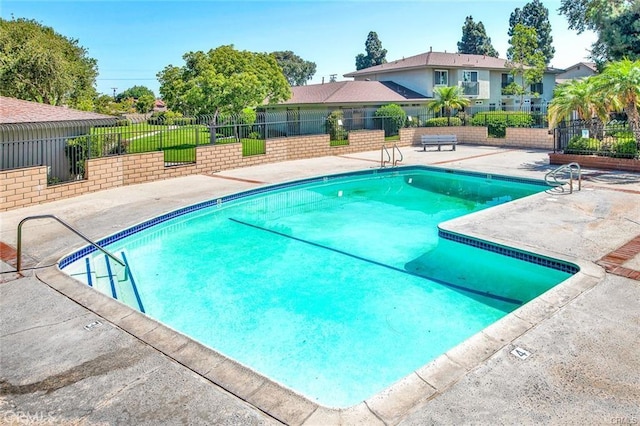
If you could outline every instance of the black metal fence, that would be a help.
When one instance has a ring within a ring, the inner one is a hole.
[[[422,106],[404,108],[405,117],[376,116],[376,108],[355,108],[304,110],[293,109],[232,115],[207,115],[188,117],[169,112],[153,115],[133,115],[105,120],[16,124],[0,124],[0,171],[42,165],[47,165],[49,185],[85,178],[85,164],[88,159],[117,155],[158,151],[163,152],[166,167],[196,162],[196,146],[214,144],[241,143],[244,156],[265,154],[267,138],[329,134],[331,146],[348,144],[348,133],[357,130],[384,130],[386,139],[398,138],[400,129],[406,127],[473,126],[487,126],[492,137],[504,137],[506,127],[546,127],[546,111],[528,109],[503,111],[485,107],[469,107],[462,111],[452,111],[450,118],[444,111],[434,112]]]
[[[554,152],[559,152],[567,154],[592,155],[620,158],[638,158],[638,142],[627,121],[621,120],[612,120],[606,123],[596,119],[591,120],[578,120],[560,123],[554,131]]]

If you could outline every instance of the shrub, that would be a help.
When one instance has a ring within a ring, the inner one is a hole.
[[[407,118],[404,127],[418,127],[420,126],[420,122],[419,117],[415,116],[407,116]]]
[[[621,139],[619,138],[611,147],[612,156],[622,158],[634,158],[638,156],[638,147],[634,138],[628,139]]]
[[[122,139],[120,133],[109,133],[111,134],[93,135],[82,136],[68,140],[65,147],[65,153],[69,161],[69,169],[71,174],[80,177],[84,177],[85,169],[85,160],[93,158],[97,158],[112,155],[125,154],[128,146],[128,141]]]
[[[632,131],[628,130],[623,130],[621,131],[616,132],[611,136],[615,136],[616,139],[623,142],[631,140],[635,140],[635,137]]]
[[[400,128],[404,126],[407,117],[406,113],[399,105],[393,104],[388,104],[377,109],[374,114],[374,118],[380,121],[380,128],[385,131],[385,136],[390,136],[397,135]]]
[[[131,122],[129,119],[123,117],[120,117],[116,119],[115,126],[122,127],[130,126]]]
[[[425,121],[425,127],[441,127],[448,126],[448,117],[439,117],[437,118],[432,118]],[[451,117],[450,122],[450,126],[462,126],[462,120],[457,117]]]
[[[248,124],[250,125],[255,123],[257,118],[257,114],[255,110],[251,108],[244,108],[241,113],[240,112],[238,119],[239,117],[238,123],[243,124]]]
[[[194,123],[196,119],[189,117],[183,117],[181,113],[172,111],[163,111],[161,112],[154,112],[151,116],[147,121],[149,125],[174,125],[181,126]]]
[[[472,118],[471,115],[464,111],[461,111],[456,114],[456,116],[459,120],[460,119],[463,124],[464,126],[465,124],[470,122]]]
[[[492,111],[494,112],[483,112],[475,114],[470,123],[474,126],[487,126],[489,137],[502,138],[506,137],[506,127],[512,127],[527,128],[532,127],[533,119],[530,113],[525,112]]]
[[[339,110],[335,110],[328,115],[326,122],[326,129],[330,136],[330,141],[341,140],[346,140],[348,137],[348,132],[344,129],[343,125],[344,119],[343,112]]]
[[[586,155],[593,154],[600,151],[600,141],[594,138],[584,138],[579,135],[576,135],[570,139],[568,144],[564,151],[565,154],[581,154]]]

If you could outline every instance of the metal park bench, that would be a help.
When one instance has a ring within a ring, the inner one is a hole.
[[[456,151],[457,137],[454,133],[453,135],[421,135],[421,143],[423,147],[423,151],[426,151],[426,146],[437,146],[439,151],[441,151],[441,145],[451,145],[453,151]]]

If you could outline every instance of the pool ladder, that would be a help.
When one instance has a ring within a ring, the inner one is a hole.
[[[397,167],[398,163],[403,162],[403,155],[399,148],[397,144],[393,143],[392,152],[390,153],[385,144],[382,145],[381,150],[381,156],[380,167],[385,168],[387,163],[391,163],[392,167]],[[399,157],[400,158],[396,159],[396,151]],[[386,158],[384,157],[386,153]]]
[[[545,182],[550,186],[554,188],[559,188],[564,193],[564,185],[568,183],[569,185],[569,194],[573,193],[574,172],[575,174],[575,180],[577,180],[578,186],[578,191],[582,190],[581,189],[581,169],[579,164],[575,162],[565,164],[549,172],[545,176]],[[558,180],[558,173],[565,173],[569,172],[569,180],[567,181]]]

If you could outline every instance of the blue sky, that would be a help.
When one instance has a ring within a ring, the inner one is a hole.
[[[120,92],[135,85],[146,85],[159,96],[159,85],[155,75],[167,65],[183,66],[182,55],[188,51],[207,50],[231,43],[236,49],[263,52],[290,50],[304,59],[317,63],[317,72],[309,84],[318,83],[335,73],[343,81],[342,75],[355,70],[355,55],[365,52],[365,41],[370,30],[377,33],[389,61],[426,52],[432,47],[434,51],[455,52],[462,33],[462,26],[467,15],[483,22],[495,48],[503,58],[508,47],[508,19],[514,9],[525,5],[527,1],[494,0],[474,1],[453,0],[391,1],[376,0],[282,1],[162,1],[123,1],[97,0],[38,1],[2,0],[0,14],[5,20],[12,17],[33,19],[67,37],[76,39],[98,63],[97,90],[102,93]],[[557,12],[561,0],[541,0],[549,10],[556,53],[551,66],[565,68],[586,59],[590,45],[596,39],[593,33],[578,35],[567,27],[567,20]]]

